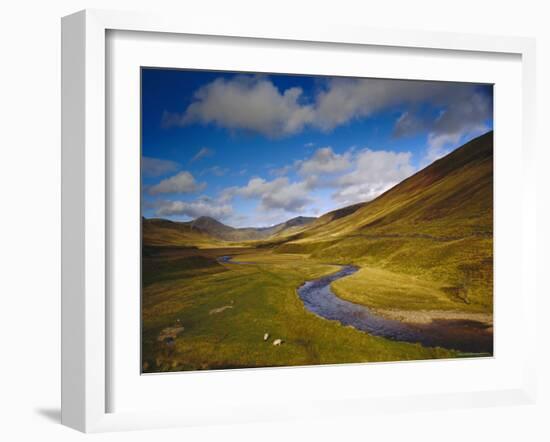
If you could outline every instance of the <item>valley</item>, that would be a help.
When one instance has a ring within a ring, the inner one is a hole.
[[[156,218],[142,219],[142,370],[147,373],[173,371],[433,359],[492,355],[493,313],[493,134],[490,132],[471,141],[401,182],[373,200],[335,210],[317,218],[298,217],[268,228],[233,228],[206,216],[188,222],[177,222]],[[299,289],[308,281],[320,281],[342,270],[342,265],[355,270],[332,281],[326,286],[342,305],[351,306],[350,313],[367,311],[381,320],[417,330],[405,338],[373,331],[343,317],[331,319],[306,305]],[[444,337],[432,340],[424,338],[426,333]]]

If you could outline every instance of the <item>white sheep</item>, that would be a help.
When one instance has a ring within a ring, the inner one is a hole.
[[[264,336],[264,341],[267,341],[269,337],[269,333],[265,333]]]
[[[273,341],[273,345],[275,346],[279,346],[284,342],[281,339],[277,339]]]

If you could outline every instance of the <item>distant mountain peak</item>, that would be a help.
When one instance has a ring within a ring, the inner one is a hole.
[[[201,216],[190,222],[193,224],[199,224],[197,225],[205,224],[209,224],[222,225],[228,227],[229,227],[214,218],[207,216]]]
[[[284,225],[288,227],[292,227],[304,225],[308,224],[316,220],[318,218],[313,217],[300,216],[293,218],[292,218],[278,225]]]
[[[194,220],[196,222],[205,221],[209,221],[220,222],[214,218],[213,218],[209,216],[200,216]]]
[[[251,227],[235,228],[227,225],[209,216],[201,216],[189,222],[179,222],[161,219],[143,219],[149,225],[173,225],[173,228],[186,228],[217,239],[227,241],[237,241],[262,240],[289,229],[304,226],[318,219],[313,217],[299,216],[273,226],[256,228],[257,227]]]

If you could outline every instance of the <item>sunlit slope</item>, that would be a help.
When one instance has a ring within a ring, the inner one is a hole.
[[[319,218],[303,236],[303,239],[328,239],[352,233],[426,235],[432,235],[442,237],[492,233],[493,169],[493,138],[492,131],[466,144],[397,185],[371,202],[357,205],[331,212]],[[347,211],[352,213],[342,216],[338,216]]]
[[[338,211],[324,215],[298,236],[276,248],[279,252],[305,253],[328,262],[352,263],[387,270],[386,274],[377,273],[379,285],[388,292],[369,302],[383,306],[394,293],[391,281],[398,274],[407,274],[434,283],[431,287],[434,302],[430,303],[421,297],[406,308],[454,308],[458,305],[469,310],[492,311],[493,160],[493,133],[489,132],[457,149],[394,187],[373,201],[350,208],[347,215],[339,216]],[[336,288],[349,284],[356,286],[368,275],[360,273],[335,284]],[[357,289],[351,296],[351,289],[348,297],[357,298]],[[396,298],[396,305],[404,306],[398,302],[402,296]]]

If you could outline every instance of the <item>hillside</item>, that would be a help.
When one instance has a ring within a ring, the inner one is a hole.
[[[443,237],[462,237],[469,234],[483,234],[492,233],[492,214],[493,142],[492,131],[459,148],[395,186],[371,202],[358,204],[325,214],[303,234],[302,238],[323,238],[362,233],[375,234],[422,234]]]
[[[371,202],[360,204],[324,215],[304,231],[283,244],[277,245],[277,251],[283,253],[308,253],[314,258],[330,262],[353,263],[391,272],[387,274],[368,275],[372,279],[389,278],[382,284],[380,304],[386,304],[391,295],[386,292],[392,284],[390,280],[398,274],[412,275],[435,283],[434,287],[442,298],[448,298],[451,302],[440,302],[439,307],[455,308],[457,302],[469,310],[488,311],[492,309],[493,163],[493,133],[490,132],[471,141],[395,186]],[[359,278],[367,276],[365,271],[336,284],[336,288],[359,283]],[[355,293],[352,300],[360,301]]]

